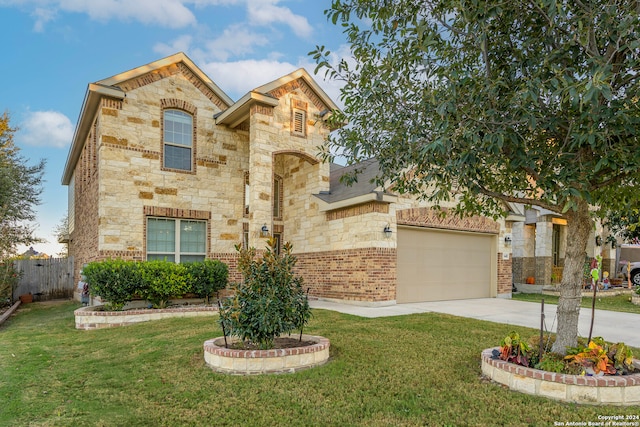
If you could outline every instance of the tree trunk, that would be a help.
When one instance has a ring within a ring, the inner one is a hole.
[[[586,201],[577,199],[578,208],[574,211],[569,211],[566,215],[568,222],[567,245],[562,280],[560,286],[560,296],[557,311],[557,333],[556,340],[551,351],[565,356],[567,347],[573,347],[577,345],[578,329],[578,321],[581,301],[584,263],[586,254],[586,247],[593,225],[589,212],[589,207]]]

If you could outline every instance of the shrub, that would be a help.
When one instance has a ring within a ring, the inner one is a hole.
[[[20,272],[16,271],[14,267],[13,261],[9,260],[0,261],[0,305],[6,301],[11,302],[13,297],[13,290],[17,287],[20,277]]]
[[[122,310],[125,304],[133,299],[133,295],[139,291],[141,283],[139,271],[139,263],[132,261],[127,261],[119,259],[96,262],[91,262],[83,268],[83,273],[89,286],[89,291],[92,296],[100,296],[105,302],[106,308],[110,310]]]
[[[292,246],[287,242],[283,248],[283,253],[280,257],[273,249],[274,242],[270,241],[263,258],[255,259],[255,249],[241,249],[238,245],[236,249],[240,254],[238,267],[243,275],[243,282],[234,287],[235,294],[221,303],[220,316],[220,323],[226,333],[257,345],[262,349],[273,348],[274,340],[279,336],[302,328],[309,320],[311,313],[306,295],[304,291],[302,277],[293,275],[293,268],[297,260],[291,253]]]
[[[228,280],[228,268],[226,264],[218,260],[205,260],[202,262],[197,262],[185,264],[189,277],[189,286],[190,292],[195,293],[197,297],[205,298],[206,303],[209,303],[209,297],[218,291],[223,289],[227,286]]]
[[[141,295],[145,298],[156,308],[164,308],[171,297],[180,296],[189,291],[188,286],[189,281],[187,269],[184,264],[176,264],[169,261],[158,260],[144,262],[140,264],[141,287],[140,291]]]

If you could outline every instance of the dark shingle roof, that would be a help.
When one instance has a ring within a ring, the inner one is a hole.
[[[330,192],[315,195],[327,203],[333,203],[372,193],[379,187],[375,183],[375,179],[378,175],[380,171],[379,163],[376,158],[372,158],[357,164],[348,166],[344,166],[333,163],[330,166]],[[350,185],[346,185],[340,181],[341,177],[346,174],[356,170],[360,171],[356,177],[356,182]]]

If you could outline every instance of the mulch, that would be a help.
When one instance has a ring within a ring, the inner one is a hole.
[[[289,348],[304,347],[313,345],[316,343],[313,341],[301,341],[297,338],[283,337],[274,339],[274,345],[273,349],[284,349]],[[237,342],[229,345],[229,348],[233,349],[242,350],[260,350],[259,346],[253,343]]]

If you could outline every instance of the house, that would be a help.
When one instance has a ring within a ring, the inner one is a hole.
[[[511,292],[511,249],[504,237],[510,234],[511,222],[475,217],[462,219],[449,215],[444,217],[424,202],[377,187],[369,181],[378,171],[375,159],[364,163],[357,183],[351,187],[341,184],[339,177],[351,168],[321,162],[317,152],[331,130],[324,121],[337,106],[303,68],[252,90],[235,102],[184,54],[180,53],[88,85],[62,179],[69,191],[69,251],[79,266],[91,261],[112,258],[136,260],[163,259],[185,262],[207,258],[220,259],[230,266],[230,280],[238,280],[236,244],[241,243],[261,249],[265,247],[265,236],[272,236],[280,243],[290,241],[298,261],[297,268],[312,296],[367,305],[386,305],[403,302],[482,297],[509,297]]]
[[[523,205],[513,204],[510,206],[514,220],[512,224],[512,262],[513,280],[516,287],[526,283],[527,278],[533,277],[536,284],[544,286],[560,283],[562,278],[568,235],[567,219],[557,213],[535,206],[527,207]],[[616,247],[615,239],[611,237],[609,231],[597,220],[587,245],[585,257],[591,259],[598,255],[602,256],[602,271],[607,271],[611,273],[611,278],[615,277]]]

